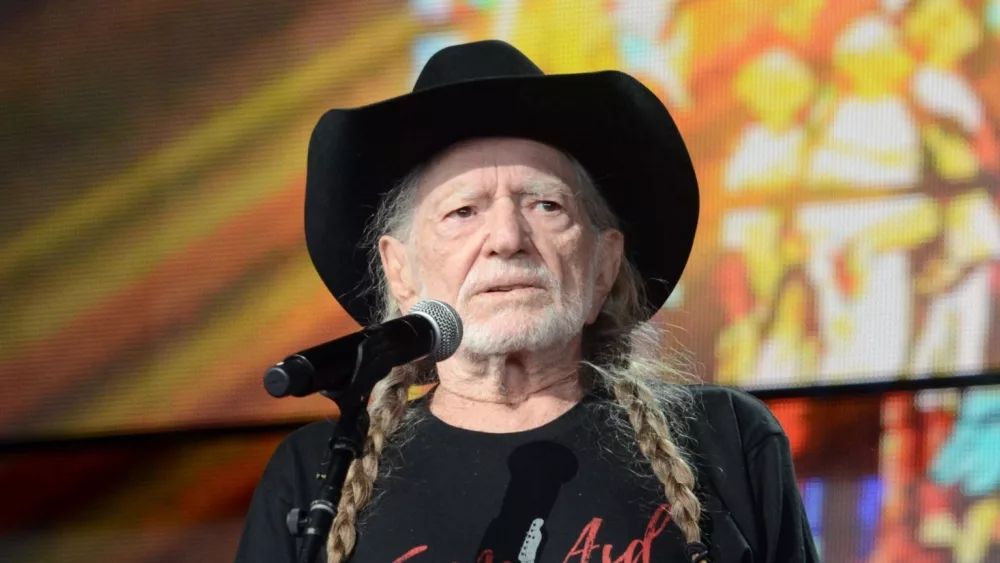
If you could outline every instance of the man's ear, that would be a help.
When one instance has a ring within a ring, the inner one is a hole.
[[[618,276],[621,266],[624,244],[624,235],[616,229],[607,229],[598,236],[597,262],[595,270],[596,275],[593,300],[587,321],[588,325],[595,322]]]
[[[382,236],[379,240],[378,245],[381,261],[391,292],[399,307],[404,311],[412,306],[418,294],[417,288],[414,282],[413,270],[405,244],[390,236]]]

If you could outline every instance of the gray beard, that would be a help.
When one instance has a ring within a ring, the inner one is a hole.
[[[552,306],[542,315],[521,323],[515,330],[505,329],[503,335],[491,329],[491,324],[503,321],[503,314],[497,319],[484,323],[466,323],[461,346],[465,352],[480,356],[494,356],[508,354],[519,351],[540,351],[564,345],[581,334],[585,321],[585,313],[583,299],[575,299],[565,310]]]

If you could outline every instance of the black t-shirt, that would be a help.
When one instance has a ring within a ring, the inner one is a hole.
[[[423,414],[385,454],[373,501],[362,512],[353,563],[433,562],[438,563],[685,562],[683,535],[670,518],[668,500],[645,459],[636,452],[633,436],[618,429],[616,412],[596,397],[589,397],[555,420],[533,430],[502,435],[453,428],[431,415],[423,400],[412,406]],[[697,415],[689,425],[690,441],[685,443],[698,467],[699,491],[705,513],[702,526],[714,562],[818,561],[797,490],[786,438],[768,408],[749,395],[723,387],[694,387]],[[323,457],[333,424],[319,421],[294,432],[277,448],[254,495],[236,559],[238,563],[290,563],[296,561],[298,544],[287,532],[284,519],[290,507],[308,507],[316,491],[315,473]]]

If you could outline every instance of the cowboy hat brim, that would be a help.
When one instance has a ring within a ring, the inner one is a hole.
[[[662,306],[680,278],[693,245],[699,210],[698,186],[692,163],[677,126],[659,99],[636,79],[615,70],[590,73],[486,78],[432,87],[359,108],[332,110],[321,116],[309,144],[305,215],[306,242],[309,254],[323,282],[349,314],[364,327],[374,321],[376,297],[369,267],[369,248],[363,248],[366,230],[383,196],[415,168],[458,141],[483,137],[516,137],[542,142],[575,157],[589,173],[621,222],[626,252],[644,280],[649,316]]]

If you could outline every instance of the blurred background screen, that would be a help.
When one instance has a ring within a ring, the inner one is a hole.
[[[995,0],[762,0],[753,2],[653,0],[253,1],[117,3],[55,0],[5,3],[0,10],[0,183],[0,382],[8,392],[0,395],[0,437],[7,440],[306,419],[330,412],[324,399],[274,401],[261,390],[262,371],[291,352],[357,329],[325,290],[306,257],[302,231],[305,156],[310,130],[326,109],[362,105],[409,91],[426,57],[447,44],[498,36],[514,43],[551,74],[617,68],[636,75],[668,105],[692,151],[704,203],[694,253],[678,290],[659,316],[705,380],[752,389],[987,373],[1000,369],[1000,3]]]

